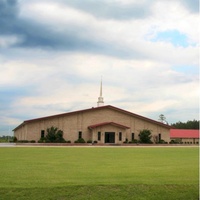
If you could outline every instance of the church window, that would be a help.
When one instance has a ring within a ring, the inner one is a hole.
[[[136,134],[132,133],[132,142],[135,138],[135,135]]]
[[[79,139],[82,138],[82,131],[79,131],[78,139],[79,137]]]
[[[122,132],[119,132],[119,141],[123,140],[122,139]]]
[[[102,140],[101,139],[101,132],[98,132],[98,141]]]
[[[44,138],[45,134],[45,131],[43,130],[41,130],[41,138]]]
[[[158,136],[159,142],[161,141],[161,134],[160,132]]]

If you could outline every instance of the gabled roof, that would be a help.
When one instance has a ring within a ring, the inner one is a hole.
[[[92,129],[98,127],[107,125],[111,125],[126,129],[127,129],[131,128],[114,122],[103,122],[105,123],[101,123],[88,126],[89,129]]]
[[[24,125],[28,123],[33,122],[40,120],[50,119],[52,118],[66,116],[79,113],[88,112],[88,111],[101,110],[106,108],[114,110],[131,116],[135,117],[139,119],[145,120],[145,121],[159,125],[169,129],[172,127],[170,126],[162,123],[145,117],[130,112],[116,107],[109,105],[105,105],[107,106],[94,107],[87,109],[81,110],[65,113],[60,114],[56,115],[49,116],[38,118],[27,120],[25,121],[14,129],[13,131],[17,130],[19,128]]]
[[[199,138],[199,130],[189,129],[170,129],[170,138]]]

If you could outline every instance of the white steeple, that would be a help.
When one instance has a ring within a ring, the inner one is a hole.
[[[99,95],[97,104],[98,108],[99,106],[103,106],[104,104],[103,98],[102,95],[102,77],[101,79],[100,92],[100,97]]]

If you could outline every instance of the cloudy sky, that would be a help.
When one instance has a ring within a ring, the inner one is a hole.
[[[198,0],[84,0],[0,0],[0,135],[12,134],[11,130],[25,120],[40,117],[88,108],[95,107],[99,93],[101,75],[103,80],[103,96],[106,105],[112,105],[152,119],[158,120],[160,114],[164,114],[169,123],[198,119],[199,62],[199,57],[198,53],[199,43],[198,23],[199,17],[199,7]]]

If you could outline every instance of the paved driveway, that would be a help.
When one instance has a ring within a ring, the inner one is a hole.
[[[0,147],[15,147],[17,145],[14,143],[0,143]]]

